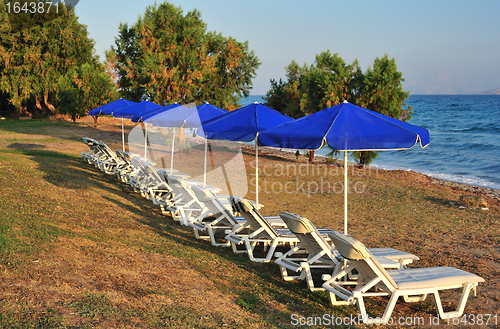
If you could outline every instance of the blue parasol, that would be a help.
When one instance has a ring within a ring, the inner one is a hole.
[[[128,106],[135,104],[137,104],[135,102],[126,100],[126,99],[121,98],[114,101],[96,108],[88,112],[89,116],[110,115],[112,114],[112,112],[122,108]]]
[[[255,139],[256,167],[256,201],[258,206],[258,143],[260,139],[259,135],[262,131],[295,120],[262,104],[256,102],[228,113],[217,118],[203,122],[196,132],[198,135],[207,139],[212,139],[249,142]]]
[[[155,103],[146,100],[141,102],[128,106],[118,109],[112,112],[112,116],[116,118],[122,118],[122,132],[123,150],[124,148],[124,140],[123,123],[123,119],[132,119],[134,115],[144,112],[149,112],[159,108],[161,108],[161,106]],[[147,124],[145,129],[145,153],[144,157],[146,158],[147,144]]]
[[[173,128],[177,127],[179,128],[184,127],[197,128],[201,126],[202,122],[219,117],[229,112],[208,103],[205,103],[197,107],[187,108],[179,107],[180,110],[167,115],[154,117],[154,125],[158,127],[168,127]],[[207,145],[206,138],[205,141],[205,150],[204,185],[206,185],[206,179]],[[174,140],[175,134],[175,130],[174,130],[171,159],[171,174],[173,169]]]
[[[344,233],[347,234],[347,151],[375,151],[408,149],[419,143],[423,149],[430,143],[429,130],[356,106],[345,101],[339,105],[323,110],[263,132],[259,136],[259,143],[266,146],[280,148],[305,149],[318,149],[325,143],[335,150],[344,152],[344,178],[345,182],[344,193]]]

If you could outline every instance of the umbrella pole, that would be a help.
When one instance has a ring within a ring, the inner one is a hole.
[[[147,125],[149,124],[145,123],[145,135],[144,152],[144,158],[147,159],[147,137],[148,133],[147,129]]]
[[[125,151],[124,135],[124,125],[123,118],[121,119],[122,123],[122,149],[124,153]]]
[[[344,234],[347,235],[347,204],[348,192],[348,188],[347,161],[347,151],[344,151]]]
[[[204,166],[204,188],[206,185],[206,179],[207,163],[207,139],[205,139],[205,149]]]
[[[255,140],[255,145],[256,163],[256,169],[255,173],[256,177],[256,204],[258,210],[259,208],[259,182],[258,177],[259,173],[258,156],[258,131]]]
[[[172,176],[173,170],[173,162],[174,154],[175,138],[175,128],[173,128],[172,146],[171,153],[171,164],[170,173]]]

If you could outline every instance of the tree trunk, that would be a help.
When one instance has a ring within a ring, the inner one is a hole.
[[[361,151],[358,153],[360,154],[360,158],[359,162],[360,168],[364,168],[365,163],[366,161],[365,156],[365,152]]]
[[[48,102],[48,92],[45,92],[44,95],[44,102],[48,109],[50,114],[54,114],[55,110],[55,107],[51,104]]]
[[[20,117],[24,117],[28,116],[30,117],[32,116],[31,113],[27,112],[26,110],[26,106],[20,106],[19,109]]]
[[[43,111],[43,109],[40,103],[40,101],[38,95],[36,95],[35,98],[36,103],[36,107],[40,110]]]
[[[314,152],[316,151],[312,150],[310,152],[309,162],[312,163],[313,163],[314,157]]]

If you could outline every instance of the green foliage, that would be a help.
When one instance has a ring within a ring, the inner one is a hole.
[[[395,59],[389,59],[387,54],[380,59],[376,58],[374,62],[373,67],[368,69],[364,76],[362,96],[358,105],[379,113],[404,121],[411,119],[411,106],[406,107],[405,101],[411,93],[403,91],[402,83],[404,80],[401,72],[397,71]]]
[[[118,96],[110,77],[106,72],[103,64],[86,64],[76,67],[69,71],[64,75],[60,77],[57,87],[57,94],[59,101],[59,105],[57,111],[62,114],[68,114],[72,116],[73,121],[85,115],[92,109],[116,99]]]
[[[372,151],[354,151],[356,152],[352,152],[353,158],[356,159],[360,166],[363,167],[364,165],[368,165],[373,162],[373,160],[377,158],[378,154],[378,152]]]
[[[264,97],[266,105],[294,118],[298,118],[339,104],[345,100],[351,103],[388,116],[405,121],[411,118],[411,107],[404,103],[409,96],[409,92],[404,92],[402,84],[403,80],[401,72],[397,71],[395,59],[389,59],[386,54],[381,59],[376,58],[372,67],[363,73],[356,59],[352,64],[348,64],[337,54],[331,54],[329,50],[317,54],[313,65],[301,67],[294,61],[286,67],[287,80],[271,80],[271,88]],[[376,152],[367,153],[363,152],[356,152],[360,165],[369,164],[376,156]]]
[[[60,2],[57,14],[53,5],[48,14],[29,13],[7,14],[4,0],[0,4],[0,90],[8,95],[9,101],[15,107],[24,115],[28,112],[32,114],[52,114],[55,110],[57,84],[60,77],[73,68],[87,62],[97,63],[97,58],[92,55],[93,49],[93,42],[88,36],[86,27],[78,22],[73,8],[67,8]],[[21,6],[29,1],[20,0]]]
[[[337,161],[337,156],[339,155],[340,151],[333,149],[325,143],[322,147],[329,151],[325,156],[327,157],[327,162],[334,163]]]
[[[286,67],[287,82],[271,80],[271,88],[264,98],[267,105],[294,118],[298,118],[324,109],[338,104],[345,100],[354,103],[359,96],[362,79],[362,75],[357,60],[348,66],[338,54],[331,54],[328,50],[316,56],[314,65],[300,67],[295,61]]]
[[[212,104],[231,109],[236,107],[237,100],[242,96],[247,96],[252,85],[251,80],[260,64],[253,52],[249,50],[248,43],[242,43],[214,32],[207,32],[206,25],[201,19],[201,14],[197,9],[184,14],[181,8],[168,3],[147,7],[144,15],[133,25],[121,24],[119,28],[119,35],[115,41],[115,45],[106,53],[109,65],[115,73],[122,96],[131,100],[138,101],[147,98],[161,105],[174,102],[185,103],[208,101]]]

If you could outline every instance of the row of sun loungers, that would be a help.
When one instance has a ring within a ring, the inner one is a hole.
[[[409,264],[419,260],[418,256],[390,248],[367,248],[360,242],[351,237],[327,228],[317,228],[305,217],[284,211],[277,216],[263,216],[253,202],[237,196],[218,196],[221,190],[214,186],[204,186],[202,182],[190,180],[188,175],[175,170],[156,169],[154,163],[135,154],[118,150],[114,152],[104,143],[84,137],[83,141],[90,148],[80,154],[86,161],[109,175],[116,175],[119,180],[129,185],[135,191],[159,206],[162,212],[181,224],[192,228],[196,239],[205,239],[215,246],[231,247],[234,253],[246,253],[251,262],[274,262],[279,266],[282,277],[285,281],[296,280],[305,280],[310,290],[327,290],[333,305],[357,304],[365,323],[368,318],[364,303],[364,297],[377,296],[390,296],[389,302],[382,318],[385,323],[389,320],[398,298],[402,296],[406,302],[423,301],[429,293],[433,295],[439,316],[446,318],[462,315],[468,296],[483,279],[473,274],[452,267],[420,268],[406,268]],[[439,296],[439,290],[462,288],[462,294],[456,311],[444,313]],[[313,271],[322,273],[323,283],[314,282]]]

